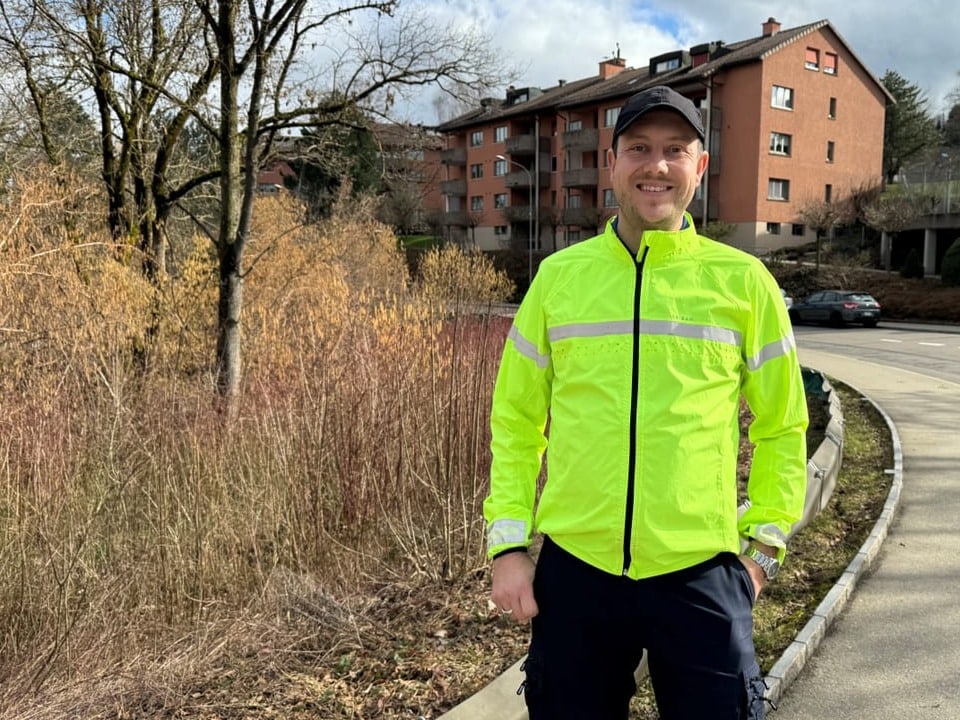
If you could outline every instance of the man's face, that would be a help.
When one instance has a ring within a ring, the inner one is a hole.
[[[619,136],[616,152],[609,150],[609,162],[613,189],[620,207],[620,222],[623,229],[632,234],[638,234],[647,229],[676,230],[681,227],[683,213],[692,199],[708,161],[707,153],[701,151],[699,140],[693,128],[677,113],[666,110],[650,112],[635,121]]]

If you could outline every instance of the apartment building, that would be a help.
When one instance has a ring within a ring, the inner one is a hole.
[[[630,95],[648,86],[666,84],[690,98],[700,107],[708,133],[709,168],[689,209],[699,226],[715,219],[736,226],[728,242],[756,254],[813,240],[815,233],[802,222],[800,210],[815,201],[837,202],[850,192],[881,182],[885,107],[893,98],[826,19],[787,30],[772,18],[762,23],[762,35],[734,43],[710,42],[653,57],[642,67],[630,67],[620,56],[600,62],[597,76],[558,84],[550,89],[510,87],[502,99],[485,99],[479,107],[438,127],[445,137],[442,228],[447,239],[488,250],[516,247],[548,253],[595,234],[618,209],[607,170],[607,152],[620,106]]]

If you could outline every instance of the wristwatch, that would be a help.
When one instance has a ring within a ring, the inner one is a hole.
[[[767,580],[772,580],[777,574],[780,568],[780,563],[776,557],[772,557],[763,552],[757,547],[751,543],[743,554],[758,564],[763,570]]]

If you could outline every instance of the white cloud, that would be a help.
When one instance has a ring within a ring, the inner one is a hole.
[[[960,52],[955,39],[960,36],[960,16],[952,0],[924,0],[912,3],[880,3],[864,0],[797,0],[779,7],[757,0],[681,0],[637,2],[609,0],[585,3],[581,0],[490,0],[431,0],[426,4],[442,17],[464,25],[472,23],[490,35],[506,59],[522,71],[516,85],[551,87],[560,79],[575,80],[597,74],[599,62],[620,52],[630,66],[641,67],[654,55],[714,40],[733,42],[760,35],[762,23],[772,15],[787,29],[827,18],[871,73],[879,78],[888,70],[894,70],[925,92],[932,112],[947,110],[946,96],[960,85]],[[425,122],[437,121],[426,109],[420,119]]]

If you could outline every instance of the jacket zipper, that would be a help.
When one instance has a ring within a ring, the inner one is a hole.
[[[639,377],[640,313],[640,304],[644,264],[650,246],[646,246],[637,265],[633,310],[633,352],[630,415],[629,427],[628,478],[624,527],[623,554],[623,575],[627,575],[631,562],[631,548],[632,524],[636,478],[637,436],[637,424]]]

